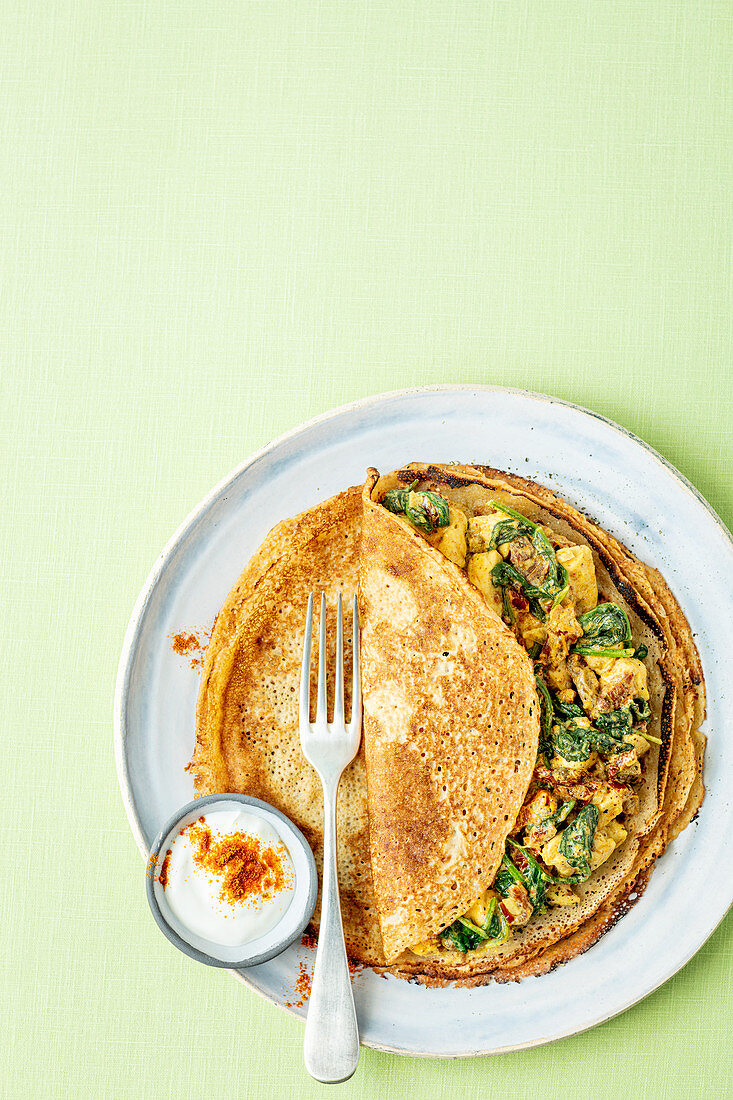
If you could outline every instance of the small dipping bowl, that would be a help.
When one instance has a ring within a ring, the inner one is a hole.
[[[160,929],[177,948],[190,957],[209,966],[237,969],[251,967],[267,961],[281,953],[301,935],[314,913],[318,889],[318,877],[313,853],[303,834],[284,814],[261,800],[240,794],[216,794],[196,799],[180,809],[165,825],[152,846],[146,884],[148,902],[154,918]],[[247,943],[233,946],[221,945],[190,931],[171,909],[165,897],[165,890],[159,881],[164,855],[183,828],[196,821],[203,815],[221,810],[244,811],[261,819],[277,833],[289,855],[295,877],[294,893],[288,908],[273,928]]]

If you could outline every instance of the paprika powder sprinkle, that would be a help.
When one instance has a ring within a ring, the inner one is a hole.
[[[206,647],[210,638],[211,631],[202,628],[196,632],[183,631],[170,635],[172,649],[179,656],[188,657],[192,669],[197,670],[203,668]]]
[[[232,903],[250,900],[255,895],[261,897],[270,895],[288,885],[280,855],[276,849],[264,846],[259,839],[242,831],[238,831],[216,839],[202,817],[200,819],[181,830],[181,835],[187,835],[194,845],[193,863],[198,867],[223,876],[220,895],[221,899]]]
[[[160,885],[165,889],[168,884],[168,875],[171,857],[172,855],[172,851],[169,847],[162,863],[159,879]]]

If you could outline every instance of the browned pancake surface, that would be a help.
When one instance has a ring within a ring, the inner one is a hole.
[[[356,591],[361,514],[361,487],[355,487],[274,529],[238,581],[219,614],[209,645],[198,707],[196,746],[192,764],[197,794],[234,791],[261,798],[286,814],[303,832],[312,846],[320,874],[323,852],[323,807],[320,781],[301,753],[298,725],[298,705],[305,611],[309,592],[327,593],[329,668],[334,669],[334,612],[339,591],[345,599],[347,710],[350,706],[351,616],[349,602]],[[343,775],[338,798],[338,859],[344,929],[350,956],[361,962],[383,962],[372,888],[368,846],[366,788],[363,749]],[[310,695],[315,700],[315,682]]]

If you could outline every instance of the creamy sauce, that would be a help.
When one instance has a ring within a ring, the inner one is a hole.
[[[261,818],[241,810],[215,810],[182,829],[175,837],[166,852],[159,879],[168,906],[183,926],[196,935],[221,946],[238,946],[254,941],[274,928],[286,913],[294,894],[295,874],[288,852],[276,831]],[[223,862],[220,868],[211,857],[221,850],[221,843],[239,843],[255,853],[241,881],[231,878],[237,864],[233,861]],[[260,882],[257,877],[260,868],[263,872]]]

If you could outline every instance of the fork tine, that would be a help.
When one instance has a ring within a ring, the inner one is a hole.
[[[313,594],[311,593],[308,598],[305,631],[300,690],[300,721],[309,723],[310,693],[310,673],[312,642],[313,605]]]
[[[343,617],[342,596],[339,591],[337,606],[337,623],[335,677],[334,696],[334,709],[333,720],[335,727],[344,722],[344,710],[343,687],[344,682],[343,663]]]
[[[326,696],[327,657],[326,648],[326,604],[325,593],[322,593],[321,598],[319,639],[318,666],[318,687],[317,702],[316,723],[327,721]]]
[[[355,594],[353,602],[352,654],[352,696],[351,719],[348,730],[352,734],[361,730],[362,710],[360,664],[359,615],[357,598]]]

